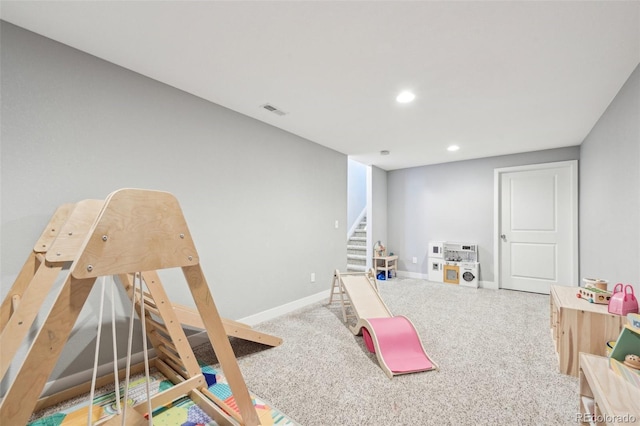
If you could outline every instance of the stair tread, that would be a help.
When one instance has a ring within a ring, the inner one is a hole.
[[[347,270],[360,271],[366,271],[366,266],[364,265],[354,265],[348,264],[347,266]]]
[[[347,271],[358,272],[366,272],[367,248],[367,219],[365,215],[361,220],[354,230],[352,235],[348,238],[347,245]]]

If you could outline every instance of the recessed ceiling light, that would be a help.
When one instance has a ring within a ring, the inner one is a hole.
[[[451,152],[454,152],[460,149],[460,147],[456,145],[452,145],[448,147],[447,150]]]
[[[390,153],[390,151],[388,150],[381,150],[380,153],[382,155],[389,155]]]
[[[400,103],[407,103],[411,102],[415,99],[416,95],[413,93],[409,91],[403,91],[396,97],[396,101]]]

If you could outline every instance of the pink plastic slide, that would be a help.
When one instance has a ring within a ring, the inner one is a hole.
[[[388,318],[371,318],[366,321],[370,325],[371,331],[365,326],[362,330],[364,339],[368,350],[373,353],[377,353],[379,360],[384,362],[390,371],[395,374],[399,374],[431,370],[434,366],[426,354],[420,340],[419,336],[412,323],[405,316],[397,316]]]

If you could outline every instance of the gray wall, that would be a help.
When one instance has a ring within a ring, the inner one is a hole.
[[[493,269],[494,209],[494,169],[498,168],[579,159],[579,147],[565,148],[455,162],[397,170],[388,172],[388,227],[389,245],[399,256],[398,269],[427,278],[428,270],[427,254],[429,241],[454,241],[475,242],[479,245],[480,281],[491,282],[495,281],[495,273]],[[417,257],[417,264],[412,264],[412,257]]]
[[[612,284],[619,282],[634,284],[636,293],[640,293],[640,65],[635,70],[585,140],[581,146],[580,193],[580,277],[598,277],[609,279]]]
[[[112,191],[126,186],[173,192],[181,204],[213,294],[222,316],[238,319],[329,289],[332,270],[346,268],[347,157],[334,151],[4,22],[1,23],[1,117],[1,254],[2,298],[6,295],[19,270],[57,205],[89,198],[103,199]],[[85,321],[72,336],[74,350],[64,354],[53,378],[90,368],[91,356],[78,356],[95,335],[95,313],[99,299],[96,291],[92,292]],[[182,279],[178,284],[167,283],[169,295],[175,302],[194,305]],[[310,283],[310,273],[316,272],[317,282]]]

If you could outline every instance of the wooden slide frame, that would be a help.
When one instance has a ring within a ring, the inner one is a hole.
[[[374,269],[364,272],[341,272],[335,269],[333,277],[329,301],[329,304],[334,303],[334,297],[339,297],[343,316],[343,320],[346,324],[350,318],[355,318],[356,322],[360,320],[362,315],[359,311],[370,311],[369,306],[377,311],[376,316],[381,317],[391,317],[392,315],[390,311],[378,293],[378,287]],[[365,300],[365,304],[360,310],[353,304],[352,299],[346,290],[343,281],[352,277],[364,277],[368,282],[373,293],[375,293],[373,307],[369,301]],[[359,335],[358,332],[353,334]]]
[[[329,303],[333,303],[333,299],[334,295],[339,295],[343,314],[343,320],[346,324],[349,318],[355,318],[355,324],[348,326],[354,335],[362,335],[362,330],[363,320],[370,318],[391,318],[393,315],[380,296],[374,271],[372,270],[365,272],[350,272],[342,273],[335,269],[332,285]],[[345,280],[353,283],[348,288],[345,284]],[[350,314],[346,313],[349,309],[352,313]]]
[[[18,276],[10,293],[3,302],[0,317],[3,377],[13,356],[42,306],[44,298],[34,298],[35,293],[49,293],[52,285],[65,264],[72,262],[68,273],[25,358],[0,405],[0,419],[11,424],[26,424],[31,414],[39,404],[38,399],[68,339],[79,314],[97,278],[109,275],[117,275],[128,293],[136,298],[138,315],[141,315],[140,302],[145,304],[145,320],[150,341],[159,357],[153,362],[176,386],[154,396],[151,401],[153,410],[182,395],[188,395],[220,424],[260,424],[225,330],[225,325],[217,310],[199,262],[199,258],[179,205],[174,196],[165,192],[123,188],[110,194],[105,201],[92,200],[59,207]],[[155,270],[180,267],[195,303],[202,325],[206,332],[233,394],[239,414],[208,392],[206,383],[178,318],[182,311],[173,307]],[[127,424],[146,424],[142,414],[146,408],[145,404],[138,411],[139,415],[127,415]],[[133,284],[135,274],[141,274],[148,292],[135,291]],[[114,417],[103,424],[114,424],[121,421]],[[230,327],[239,327],[230,322]]]

